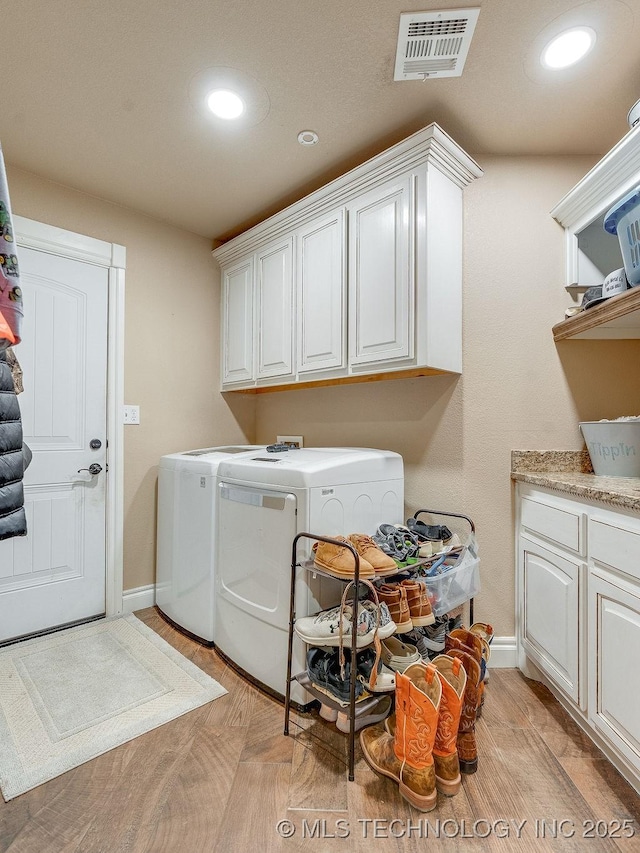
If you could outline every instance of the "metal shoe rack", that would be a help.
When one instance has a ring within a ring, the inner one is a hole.
[[[325,693],[317,689],[309,679],[306,671],[292,676],[292,657],[295,616],[295,588],[298,568],[302,567],[314,575],[321,575],[335,580],[354,581],[354,596],[357,604],[359,586],[360,558],[355,548],[350,543],[319,535],[303,532],[296,535],[292,544],[290,599],[290,609],[285,700],[285,714],[284,735],[289,736],[290,705],[291,684],[294,679],[308,692],[322,703],[339,712],[345,712],[345,707]],[[301,564],[298,560],[297,553],[299,540],[304,538],[318,542],[324,542],[349,548],[354,558],[354,578],[339,578],[335,575],[324,571],[313,564]],[[348,777],[350,782],[354,780],[355,727],[356,709],[355,695],[356,679],[357,620],[355,617],[352,621],[352,628],[350,640],[351,657],[350,668],[350,684],[348,712],[349,723],[348,744]]]
[[[294,625],[296,620],[295,605],[295,591],[298,569],[303,568],[314,576],[322,576],[335,580],[354,583],[354,614],[356,614],[360,579],[360,558],[354,546],[348,542],[312,533],[302,532],[293,537],[292,548],[287,666],[285,696],[285,712],[284,735],[289,737],[289,728],[291,705],[291,684],[295,680],[313,697],[330,708],[343,713],[347,711],[349,720],[348,743],[348,781],[354,781],[355,731],[355,720],[366,716],[369,710],[378,703],[379,697],[375,696],[356,704],[356,686],[357,618],[352,619],[352,627],[350,641],[350,680],[349,703],[347,708],[326,693],[318,689],[311,681],[306,671],[292,675],[292,668]],[[323,542],[349,548],[354,558],[354,577],[341,578],[318,567],[311,561],[302,564],[298,559],[298,544],[301,539]],[[420,508],[414,515],[415,520],[422,514],[439,515],[464,519],[470,524],[472,534],[476,527],[470,518],[461,514]],[[469,612],[470,624],[473,624],[473,597],[469,601]]]

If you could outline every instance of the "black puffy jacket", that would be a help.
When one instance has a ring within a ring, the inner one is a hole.
[[[10,368],[6,362],[4,352],[0,351],[0,540],[23,535],[27,533],[22,479],[24,474],[24,460],[21,422],[19,405]]]

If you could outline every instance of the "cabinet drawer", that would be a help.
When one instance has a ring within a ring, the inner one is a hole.
[[[584,551],[583,514],[568,507],[562,508],[528,498],[523,498],[521,506],[521,523],[524,528],[552,542],[562,546],[582,555]]]
[[[589,553],[594,560],[614,568],[629,575],[637,580],[640,580],[640,529],[631,529],[616,522],[591,518],[589,526]]]

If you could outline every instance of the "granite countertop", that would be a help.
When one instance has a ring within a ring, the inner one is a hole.
[[[593,471],[588,453],[584,451],[511,451],[511,479],[563,492],[569,495],[587,498],[630,510],[640,512],[640,478],[623,478],[596,476]]]

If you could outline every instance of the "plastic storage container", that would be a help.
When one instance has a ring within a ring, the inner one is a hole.
[[[599,476],[632,477],[640,477],[640,418],[627,420],[585,422],[579,423],[589,453],[595,474]]]
[[[619,240],[626,276],[631,286],[640,285],[640,185],[625,196],[606,213],[604,221],[604,229],[611,234],[617,234]]]
[[[480,589],[480,582],[479,569],[480,561],[473,548],[465,547],[459,559],[454,566],[446,569],[440,574],[429,576],[420,576],[420,581],[426,583],[429,597],[434,615],[440,616],[452,610],[477,595]]]

